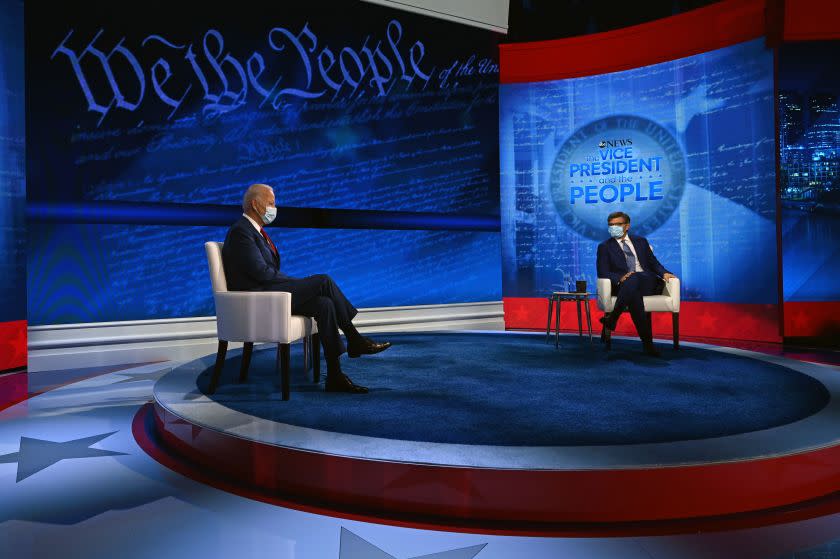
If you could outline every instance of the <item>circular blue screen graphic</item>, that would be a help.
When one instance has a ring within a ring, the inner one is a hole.
[[[554,204],[560,216],[569,227],[587,237],[600,241],[607,236],[607,216],[614,211],[623,211],[631,216],[634,232],[644,235],[656,230],[670,217],[679,204],[685,188],[686,168],[684,152],[675,138],[666,128],[646,118],[628,115],[615,115],[591,122],[575,131],[564,143],[556,155],[550,173],[549,186]]]

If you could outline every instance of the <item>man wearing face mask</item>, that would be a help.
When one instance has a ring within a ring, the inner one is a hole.
[[[647,239],[629,234],[630,216],[623,212],[613,212],[608,217],[608,227],[611,238],[599,244],[597,252],[597,273],[599,278],[609,278],[612,284],[612,291],[617,297],[613,311],[604,315],[601,319],[607,336],[613,331],[622,312],[629,309],[632,319],[643,344],[643,350],[647,355],[660,356],[652,341],[652,331],[650,321],[644,309],[643,296],[661,293],[663,282],[675,276],[666,270],[654,255]]]
[[[229,289],[243,291],[282,291],[291,293],[292,314],[315,317],[327,364],[326,392],[368,393],[367,388],[355,384],[341,371],[339,357],[346,351],[350,357],[378,353],[390,347],[391,343],[377,343],[361,335],[351,322],[358,312],[330,277],[322,274],[299,278],[289,277],[281,271],[279,252],[263,227],[271,223],[276,217],[275,197],[272,187],[262,184],[254,184],[249,187],[243,198],[243,215],[228,231],[222,250],[223,263]],[[343,331],[347,339],[346,348],[338,329]]]

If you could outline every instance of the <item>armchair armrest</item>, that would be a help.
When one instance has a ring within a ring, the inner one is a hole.
[[[287,343],[290,332],[291,306],[291,294],[287,292],[259,292],[230,291],[214,293],[217,318],[218,339],[232,341],[270,342]]]
[[[612,295],[611,290],[611,281],[607,278],[597,278],[597,301],[599,308],[606,311],[612,309],[612,303],[611,299]]]
[[[681,284],[679,278],[674,277],[666,281],[662,294],[668,296],[672,299],[672,312],[679,312],[680,308],[680,288]]]

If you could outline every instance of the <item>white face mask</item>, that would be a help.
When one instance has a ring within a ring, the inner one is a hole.
[[[276,217],[277,211],[276,206],[267,206],[265,212],[261,217],[263,222],[267,225],[273,222]]]

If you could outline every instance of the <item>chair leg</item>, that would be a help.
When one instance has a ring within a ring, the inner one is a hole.
[[[548,301],[548,315],[546,331],[546,341],[547,343],[550,339],[551,325],[551,321],[553,309],[554,302],[552,296],[549,296]]]
[[[674,349],[679,350],[679,313],[672,313],[673,335],[673,345]]]
[[[312,358],[311,356],[313,375],[313,379],[315,383],[320,383],[320,344],[319,335],[316,333],[312,335],[311,346]]]
[[[277,351],[277,362],[281,378],[281,385],[282,399],[285,401],[289,400],[290,390],[290,374],[289,370],[290,360],[290,344],[279,343]]]
[[[242,383],[246,382],[253,349],[254,343],[252,342],[245,342],[243,348],[241,367],[240,366],[239,382]]]
[[[304,370],[307,371],[310,369],[311,365],[309,344],[311,343],[311,336],[305,336],[302,338],[303,348]]]
[[[208,394],[212,394],[216,391],[220,378],[224,363],[228,345],[228,341],[224,340],[219,340],[218,344],[217,355],[212,376],[208,389]]]

